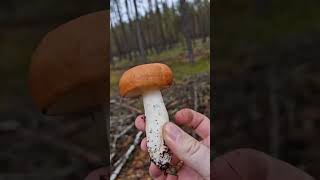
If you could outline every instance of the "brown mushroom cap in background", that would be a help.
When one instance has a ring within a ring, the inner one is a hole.
[[[150,64],[145,64],[137,66],[134,67],[126,71],[122,76],[120,80],[119,85],[120,95],[126,97],[135,97],[140,95],[144,92],[148,90],[157,89],[163,89],[168,87],[171,85],[173,78],[172,71],[167,65],[159,63],[152,63]]]
[[[71,112],[76,112],[102,103],[106,101],[108,95],[107,91],[109,75],[108,71],[109,45],[109,11],[101,11],[85,15],[62,25],[50,32],[43,38],[32,57],[32,61],[30,67],[28,81],[30,91],[39,110],[48,114],[59,114]]]

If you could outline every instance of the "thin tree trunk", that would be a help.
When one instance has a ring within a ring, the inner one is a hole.
[[[130,47],[128,42],[129,42],[128,36],[126,31],[125,29],[124,22],[123,22],[120,10],[120,8],[118,0],[113,1],[115,2],[117,9],[117,14],[118,12],[120,26],[124,37],[125,41],[124,45],[126,49],[126,50],[124,51],[129,52]],[[130,61],[132,58],[130,53],[128,54],[129,56]]]
[[[137,34],[133,24],[132,19],[130,14],[129,1],[127,0],[125,0],[126,12],[129,23],[130,30],[132,34]],[[132,38],[133,40],[129,42],[131,44],[130,49],[130,54],[132,51],[136,51],[135,50],[136,46],[135,48],[131,43],[132,42],[136,42],[134,43],[138,44],[138,38],[136,36],[132,36]],[[135,55],[135,52],[134,53]]]
[[[161,44],[162,48],[166,46],[166,39],[164,31],[163,26],[162,16],[160,10],[158,0],[155,0],[156,14],[157,14],[159,27],[161,37],[162,41]]]
[[[192,43],[191,34],[192,29],[190,22],[189,23],[190,17],[187,8],[187,4],[186,0],[180,0],[181,14],[181,25],[180,23],[181,31],[182,31],[184,35],[185,41],[187,47],[187,51],[189,60],[189,62],[193,64],[194,63],[194,59]]]
[[[119,54],[119,58],[121,61],[122,57],[122,52],[119,40],[112,24],[113,23],[110,23],[111,29],[112,35],[113,33],[113,37],[115,41],[115,43]]]
[[[139,17],[139,13],[138,12],[136,0],[133,0],[134,4],[134,6],[136,17],[136,24],[137,32],[138,44],[140,53],[141,61],[142,63],[146,63],[147,62],[145,54],[144,46],[142,37],[141,26]]]

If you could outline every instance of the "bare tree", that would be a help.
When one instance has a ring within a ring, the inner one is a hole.
[[[133,21],[132,23],[132,18],[130,14],[129,0],[125,0],[124,3],[125,1],[126,12],[128,20],[129,26],[131,32],[136,35],[137,34],[135,29],[134,26]],[[138,43],[138,38],[137,40],[136,36],[132,36],[132,39],[135,39],[133,40],[137,45]],[[132,45],[130,50],[132,51],[133,50],[133,46]]]
[[[110,23],[112,36],[115,42],[115,44],[117,48],[119,54],[119,58],[122,59],[122,51],[118,36],[117,35],[116,31],[115,31],[112,23]]]
[[[113,32],[115,30],[121,51],[118,51],[115,44],[113,50],[113,55],[119,56],[118,52],[123,54],[121,56],[128,54],[135,55],[135,58],[140,58],[143,63],[148,53],[153,54],[154,52],[159,53],[169,48],[173,48],[180,40],[185,44],[190,62],[194,61],[193,52],[193,47],[190,41],[195,42],[196,39],[203,38],[204,43],[209,34],[209,19],[210,9],[208,0],[195,0],[191,2],[183,1],[185,4],[182,9],[180,4],[173,1],[157,0],[143,0],[146,2],[146,6],[140,6],[139,1],[128,0],[124,1],[120,1],[112,0],[111,8],[114,9],[110,12],[114,15]],[[116,43],[115,38],[111,43]]]
[[[186,47],[187,45],[187,50],[188,54],[189,62],[194,63],[194,58],[193,51],[191,34],[192,32],[192,25],[189,20],[192,18],[190,18],[190,14],[188,11],[188,5],[186,1],[187,0],[180,0],[180,6],[181,18],[180,27],[185,39]]]
[[[159,43],[165,46],[166,42],[166,39],[164,31],[163,26],[162,16],[160,10],[158,0],[155,0],[156,13],[158,18],[158,23],[161,37],[162,41],[163,42]]]
[[[126,51],[129,51],[130,47],[129,42],[129,40],[125,27],[122,17],[121,10],[119,5],[119,1],[117,0],[113,0],[115,5],[116,5],[116,8],[119,19],[119,23],[123,34],[124,39],[126,43],[124,43]],[[131,55],[132,54],[128,53],[129,56],[128,56],[130,60],[132,59]]]
[[[146,57],[145,53],[143,40],[142,35],[141,26],[140,21],[139,14],[137,6],[137,4],[136,0],[133,0],[134,6],[136,17],[136,23],[137,35],[139,50],[140,52],[141,62],[146,63],[147,60]]]

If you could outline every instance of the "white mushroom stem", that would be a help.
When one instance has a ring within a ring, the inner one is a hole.
[[[146,119],[146,129],[147,145],[149,154],[152,162],[156,164],[159,168],[163,170],[167,169],[171,160],[171,154],[168,148],[165,144],[163,139],[162,130],[164,124],[169,121],[169,117],[160,91],[158,90],[154,90],[143,93],[143,98],[144,108]]]

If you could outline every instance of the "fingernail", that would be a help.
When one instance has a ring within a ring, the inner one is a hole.
[[[155,179],[161,176],[162,175],[162,171],[155,171],[155,173],[154,171],[152,175],[151,173],[152,178]]]
[[[177,138],[180,134],[181,133],[179,128],[174,124],[170,122],[166,124],[164,129],[165,131],[164,135],[168,138],[172,140],[172,141],[176,141]]]

